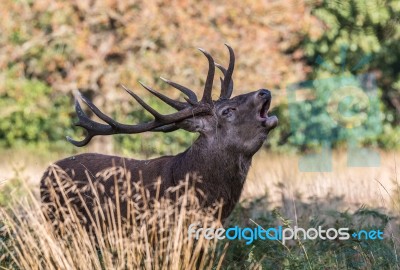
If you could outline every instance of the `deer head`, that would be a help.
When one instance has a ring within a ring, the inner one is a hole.
[[[85,113],[76,99],[75,106],[79,121],[76,125],[85,128],[88,135],[81,141],[77,141],[67,136],[68,141],[75,145],[80,147],[88,144],[93,137],[98,135],[129,134],[141,133],[146,131],[157,132],[169,132],[181,129],[191,132],[200,132],[200,139],[206,141],[208,145],[214,145],[219,148],[229,148],[233,151],[238,151],[245,154],[252,155],[260,148],[270,130],[277,126],[278,121],[276,116],[267,116],[271,101],[271,95],[268,90],[263,89],[231,98],[233,90],[233,82],[232,77],[235,61],[235,56],[232,48],[226,45],[229,50],[230,58],[228,69],[214,62],[212,56],[202,49],[198,49],[208,58],[209,68],[202,98],[199,101],[194,91],[177,83],[161,78],[165,82],[185,94],[186,102],[176,101],[156,91],[140,82],[145,89],[178,111],[168,115],[162,115],[147,104],[137,95],[126,87],[122,86],[141,106],[154,116],[154,121],[133,125],[128,125],[117,122],[102,112],[89,100],[81,96],[82,101],[87,104],[91,111],[107,124],[102,124],[91,120]],[[212,100],[212,90],[215,71],[216,66],[223,74],[221,80],[221,92],[218,100]]]

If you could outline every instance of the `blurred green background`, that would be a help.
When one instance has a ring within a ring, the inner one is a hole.
[[[143,96],[149,103],[162,112],[169,112],[169,108],[139,88],[138,79],[176,99],[179,94],[161,82],[159,75],[187,86],[200,93],[204,83],[207,66],[206,58],[194,48],[202,47],[209,51],[219,63],[227,64],[228,60],[225,42],[234,48],[237,58],[234,76],[236,94],[267,87],[273,91],[275,112],[280,119],[280,126],[273,132],[266,146],[276,151],[304,151],[319,144],[312,140],[299,140],[290,128],[286,90],[288,85],[305,80],[316,80],[340,75],[374,74],[378,88],[379,106],[376,116],[382,131],[365,138],[360,143],[386,149],[400,148],[400,1],[357,0],[353,1],[225,1],[201,2],[189,0],[166,1],[116,0],[99,1],[17,0],[2,0],[1,4],[0,39],[0,148],[7,149],[33,148],[47,151],[74,152],[78,150],[64,139],[66,135],[81,139],[83,131],[72,124],[77,121],[73,106],[73,91],[79,90],[105,112],[124,124],[147,121],[151,117],[118,86],[123,83]],[[148,133],[134,136],[125,135],[94,139],[88,148],[112,152],[136,152],[146,156],[175,153],[187,147],[195,139],[195,135],[179,131],[169,134]],[[369,60],[356,71],[352,68],[367,55]],[[341,136],[335,142],[335,148],[346,144],[346,136]],[[312,124],[318,128],[325,123],[317,114]],[[343,47],[346,52],[346,65],[343,65]],[[214,95],[218,96],[219,89],[215,86]]]

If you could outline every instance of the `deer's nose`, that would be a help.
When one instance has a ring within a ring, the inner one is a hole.
[[[261,99],[266,99],[266,100],[271,98],[271,92],[269,90],[265,89],[260,89],[258,92],[258,97],[263,98]]]

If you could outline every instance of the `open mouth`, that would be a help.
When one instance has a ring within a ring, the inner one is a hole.
[[[270,101],[265,101],[267,102],[264,102],[259,112],[259,117],[263,119],[269,118],[268,117],[268,112],[270,105]]]
[[[268,116],[268,111],[270,107],[271,100],[268,100],[262,104],[262,106],[258,114],[259,121],[260,119],[262,123],[262,126],[267,127],[269,130],[274,128],[277,126],[278,122],[278,118],[275,116]]]

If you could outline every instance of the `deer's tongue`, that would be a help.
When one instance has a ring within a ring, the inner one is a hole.
[[[267,116],[263,122],[263,126],[267,127],[267,128],[271,129],[276,127],[278,123],[278,118],[275,116],[269,116],[268,118]]]

